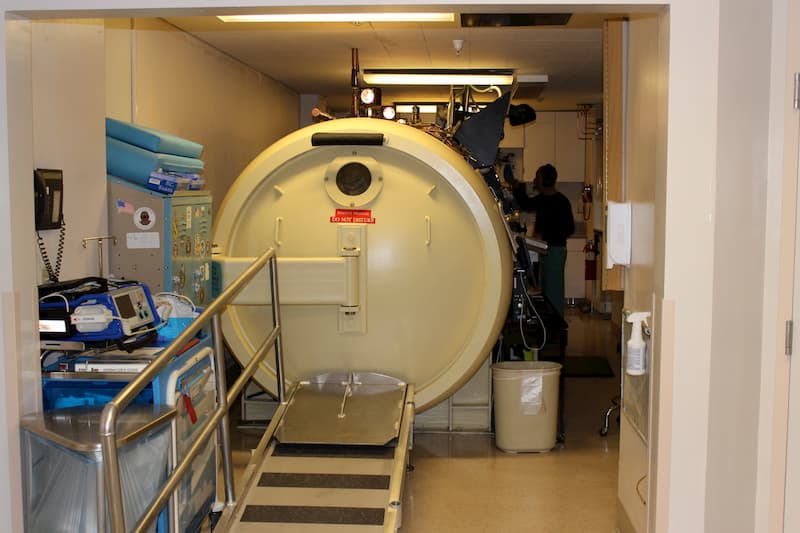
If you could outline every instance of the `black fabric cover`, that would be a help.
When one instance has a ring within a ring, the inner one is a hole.
[[[500,141],[503,137],[505,118],[509,110],[510,98],[510,93],[505,93],[504,95],[488,105],[479,113],[464,121],[457,131],[454,137],[457,142],[470,153],[473,159],[471,163],[476,169],[493,165],[495,161]]]
[[[534,109],[529,105],[524,103],[517,105],[511,104],[508,112],[509,122],[511,126],[523,125],[536,120],[536,114]]]

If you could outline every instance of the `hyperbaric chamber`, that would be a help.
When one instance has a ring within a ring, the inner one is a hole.
[[[415,384],[417,411],[431,407],[465,384],[489,354],[507,314],[513,269],[509,240],[499,208],[480,175],[457,152],[430,135],[411,126],[378,119],[356,118],[331,120],[298,130],[266,149],[238,177],[217,212],[214,234],[224,278],[271,245],[277,252],[285,374],[290,382],[330,372],[378,372]],[[271,329],[271,309],[250,304],[246,295],[223,315],[222,330],[232,354],[244,366]],[[276,378],[270,355],[254,379],[269,392],[276,394]]]

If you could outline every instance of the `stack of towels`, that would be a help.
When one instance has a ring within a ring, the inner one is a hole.
[[[162,193],[171,194],[180,189],[203,189],[204,181],[200,174],[205,166],[199,158],[204,146],[197,143],[157,130],[124,122],[106,117],[106,138],[107,170],[109,174]]]

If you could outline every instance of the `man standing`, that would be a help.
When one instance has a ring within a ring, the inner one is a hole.
[[[565,288],[564,273],[567,254],[566,239],[575,232],[574,218],[569,200],[555,188],[557,177],[557,170],[552,164],[545,164],[537,169],[534,184],[539,189],[539,194],[531,198],[524,194],[524,189],[520,191],[520,187],[515,187],[515,196],[523,210],[533,210],[536,214],[534,229],[534,237],[545,241],[548,246],[547,254],[541,256],[542,293],[562,317],[564,316],[564,299]]]

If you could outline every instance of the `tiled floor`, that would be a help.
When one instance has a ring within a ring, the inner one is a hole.
[[[617,391],[617,377],[609,378],[567,378],[565,404],[566,443],[547,453],[507,454],[495,448],[492,435],[416,434],[413,456],[415,470],[408,476],[405,498],[403,533],[456,532],[481,533],[609,533],[614,531],[618,453],[618,424],[613,416],[608,437],[602,438],[598,432],[602,424],[602,414]],[[586,314],[571,308],[567,312],[569,327],[568,355],[607,355],[616,374],[620,365],[616,349],[618,338],[610,321]]]
[[[613,396],[618,393],[619,356],[617,352],[618,334],[609,320],[568,307],[569,339],[567,355],[600,355],[607,356],[616,376],[609,378],[567,378],[565,404],[566,443],[547,453],[510,454],[497,450],[492,435],[470,434],[418,433],[415,437],[412,461],[415,468],[407,477],[404,497],[402,533],[610,533],[614,531],[619,427],[613,415],[608,437],[599,436],[603,414]],[[238,473],[246,463],[249,450],[257,444],[257,435],[247,430],[233,429],[234,460]]]

